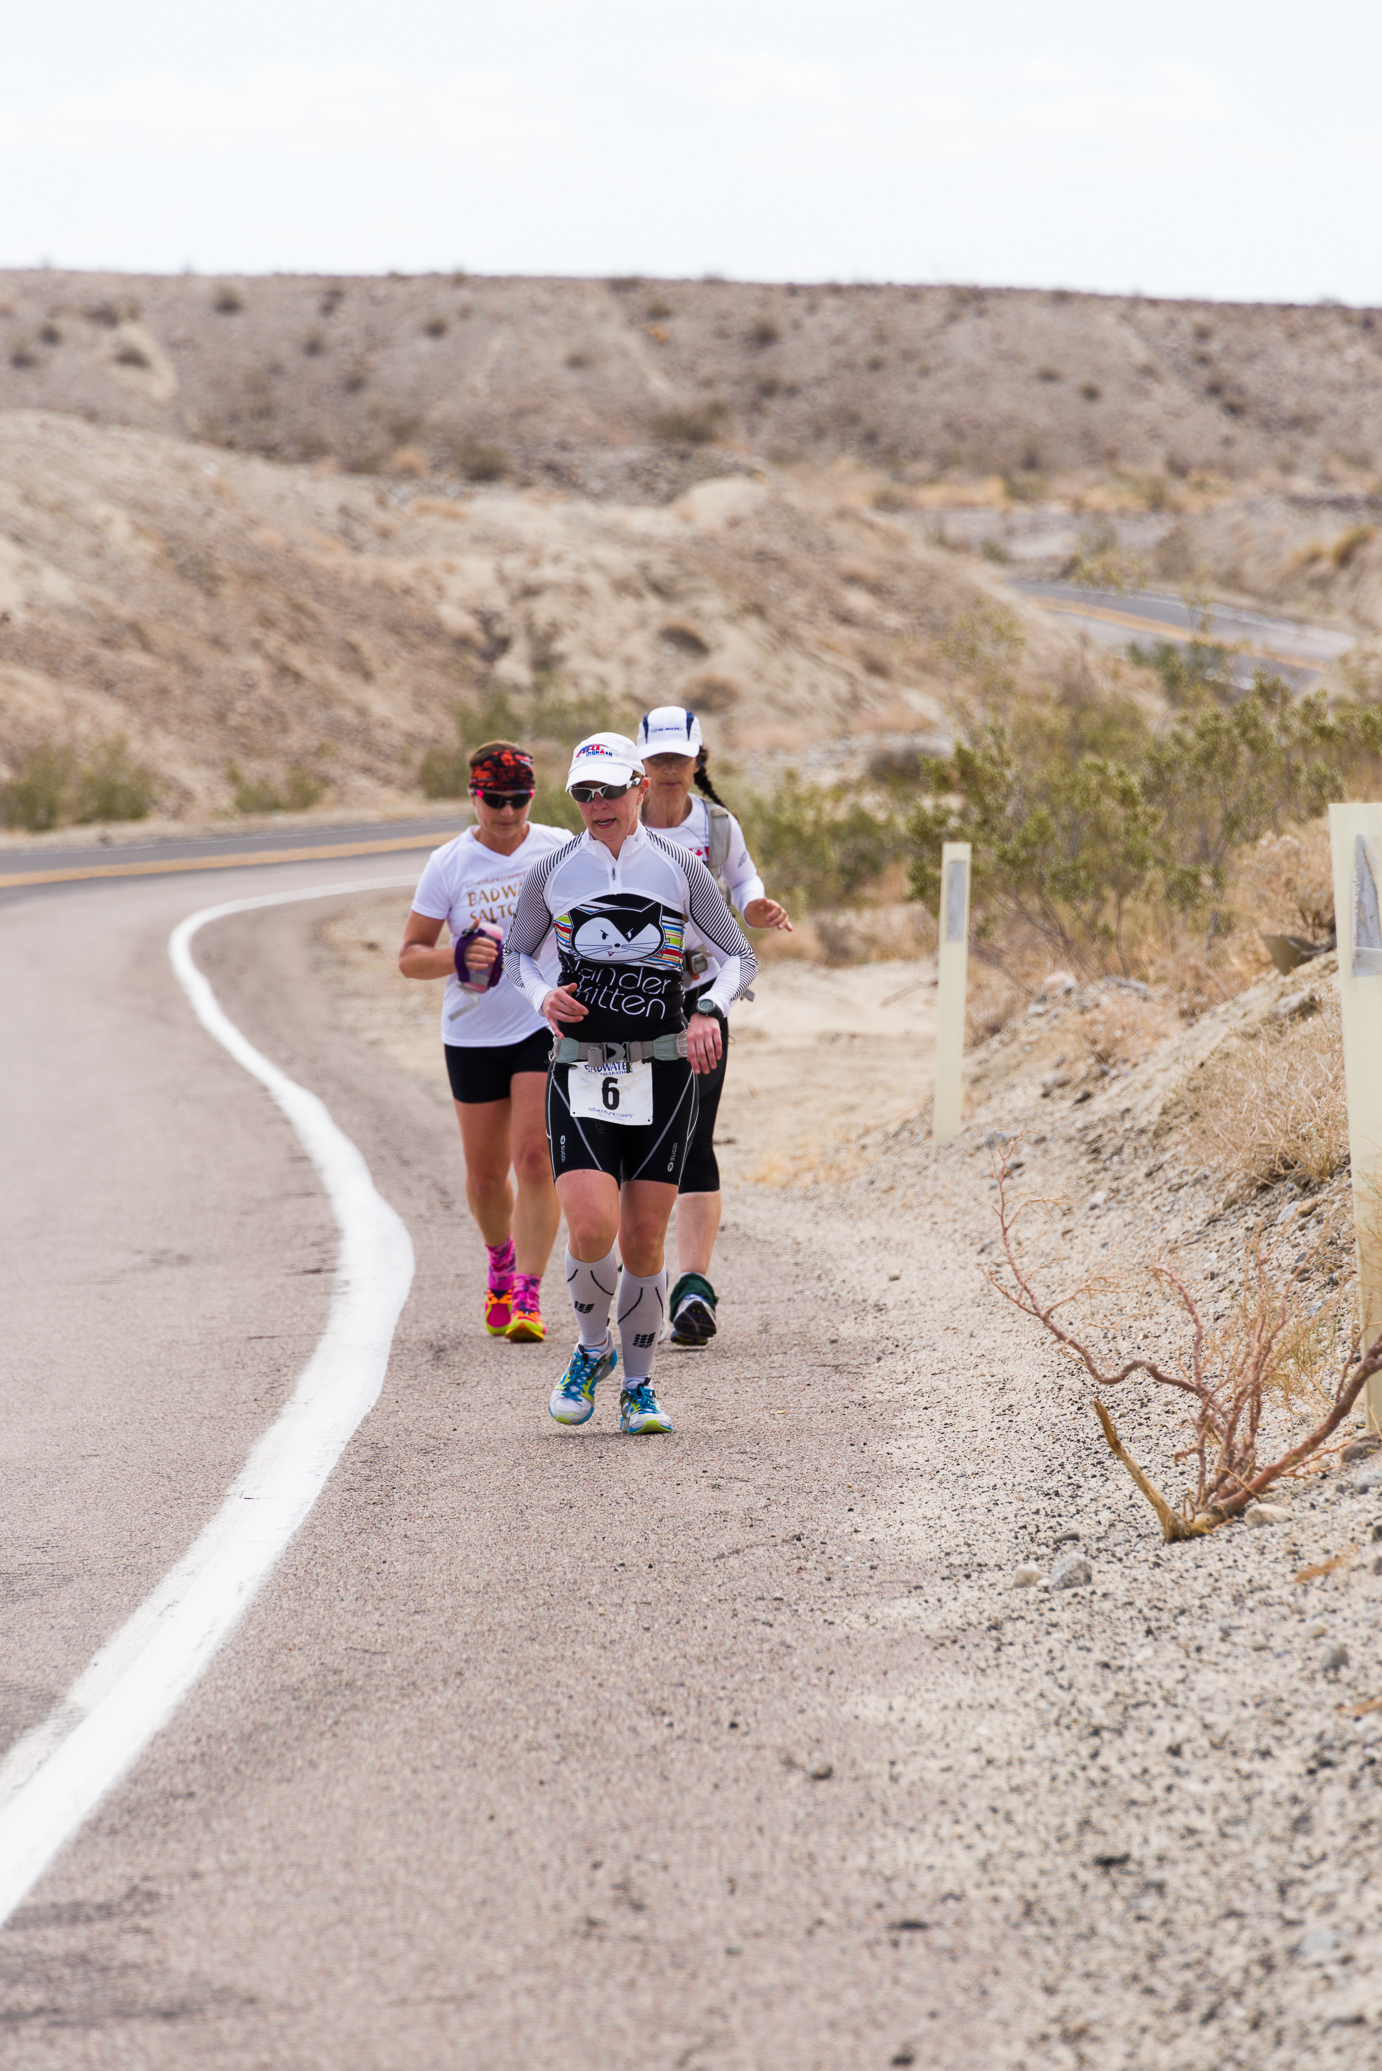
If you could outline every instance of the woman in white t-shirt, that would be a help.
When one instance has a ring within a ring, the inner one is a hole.
[[[468,1204],[487,1244],[489,1264],[484,1316],[487,1333],[519,1342],[543,1339],[539,1289],[561,1218],[547,1144],[545,1098],[552,1032],[516,986],[503,982],[502,943],[529,869],[572,838],[565,829],[528,823],[535,782],[532,758],[513,743],[491,741],[470,754],[470,794],[478,823],[432,854],[422,873],[400,949],[399,968],[407,979],[448,978],[440,1021],[445,1058],[462,1139]],[[448,946],[437,947],[443,921],[451,931]]]
[[[750,927],[791,931],[791,922],[781,905],[767,897],[738,822],[720,800],[709,777],[699,720],[685,708],[662,707],[645,714],[636,734],[650,786],[643,808],[643,824],[696,854],[710,868],[724,897]],[[703,1348],[716,1331],[717,1296],[708,1275],[723,1205],[713,1134],[728,1057],[728,1029],[720,1014],[722,1043],[717,1067],[701,1083],[697,1125],[681,1175],[676,1215],[679,1276],[668,1301],[672,1344],[688,1349]],[[712,946],[690,926],[685,936],[687,1012],[719,1012],[704,1001],[704,989],[714,981],[719,963]]]

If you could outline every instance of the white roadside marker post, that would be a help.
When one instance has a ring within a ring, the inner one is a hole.
[[[1359,1282],[1359,1321],[1365,1350],[1382,1330],[1382,915],[1379,910],[1382,856],[1382,803],[1330,805],[1329,812],[1353,1201]],[[1366,1416],[1369,1427],[1382,1429],[1382,1374],[1366,1383]]]
[[[933,1105],[933,1141],[938,1147],[950,1143],[959,1133],[962,1121],[962,1079],[965,1026],[971,859],[971,846],[967,843],[943,844],[938,961],[937,1024]]]

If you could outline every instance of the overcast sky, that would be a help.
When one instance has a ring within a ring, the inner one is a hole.
[[[945,0],[335,0],[243,0],[213,9],[179,0],[72,0],[46,7],[6,0],[0,8],[0,265],[222,272],[470,269],[478,272],[972,281],[1240,299],[1381,301],[1382,7],[1378,0],[1162,0],[1154,9],[1106,0]]]

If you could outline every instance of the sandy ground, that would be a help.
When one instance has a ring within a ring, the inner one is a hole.
[[[1170,1235],[1186,1249],[1236,1238],[1204,1180],[1157,1152],[1157,1072],[1039,1092],[1070,1026],[1010,1036],[1018,1071],[978,1056],[971,1126],[937,1157],[922,1112],[927,991],[892,997],[925,970],[771,968],[735,1051],[723,1111],[736,1178],[717,1261],[723,1330],[706,1355],[663,1355],[659,1388],[678,1425],[665,1445],[618,1440],[607,1403],[583,1434],[559,1432],[542,1413],[563,1340],[521,1351],[484,1340],[452,1118],[436,1064],[431,991],[391,977],[393,898],[334,918],[283,908],[226,922],[202,960],[250,1037],[328,1100],[413,1232],[420,1265],[385,1395],[244,1627],[173,1722],[0,1938],[0,2059],[25,2071],[201,2065],[593,2071],[818,2071],[1356,2066],[1373,2060],[1382,2013],[1378,1840],[1377,1497],[1344,1471],[1297,1490],[1285,1525],[1163,1549],[1145,1505],[1102,1447],[1083,1387],[985,1288],[990,1130],[1023,1127],[1027,1182],[1067,1196],[1075,1255]],[[60,1300],[89,1357],[113,1298],[122,1342],[181,1320],[183,1363],[145,1359],[120,1428],[142,1480],[104,1476],[119,1369],[84,1397],[23,1359],[10,1381],[19,1501],[6,1566],[49,1565],[6,1605],[5,1653],[55,1690],[205,1508],[259,1400],[270,1414],[293,1341],[241,1362],[258,1332],[314,1328],[321,1216],[275,1117],[198,1048],[158,957],[186,888],[142,885],[10,905],[0,918],[27,987],[6,1002],[35,1141],[62,1141],[87,1197],[120,1188],[124,1264],[98,1216],[83,1247],[45,1244],[43,1219],[16,1220],[7,1251],[24,1345]],[[78,999],[101,1040],[104,1081],[77,1145],[64,1136],[64,1056],[26,1001]],[[1173,1488],[1175,1429],[1162,1404],[1132,1393],[1116,1409],[1132,1447]],[[190,1420],[169,1405],[226,1390],[236,1379],[198,1475]],[[1075,1544],[1091,1564],[1086,1586],[1015,1586]],[[90,996],[67,945],[98,923],[109,970]],[[139,1261],[181,1250],[207,1283],[185,1296]],[[102,1563],[112,1533],[138,1555]]]

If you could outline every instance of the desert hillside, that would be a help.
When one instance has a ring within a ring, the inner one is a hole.
[[[349,468],[487,477],[500,472],[597,496],[662,498],[697,470],[697,454],[715,438],[770,460],[863,455],[890,465],[1017,475],[1119,466],[1164,471],[1371,477],[1382,458],[1382,317],[1341,306],[1230,305],[965,287],[429,277],[381,279],[139,277],[36,271],[0,273],[0,410],[39,408],[300,460],[328,457]]]
[[[555,491],[472,485],[452,497],[218,450],[164,433],[91,426],[67,415],[0,412],[0,748],[10,760],[46,740],[88,742],[119,733],[156,777],[158,811],[173,816],[228,807],[236,796],[322,792],[343,805],[374,806],[413,795],[423,752],[456,740],[452,714],[503,696],[528,730],[568,744],[574,730],[612,720],[627,724],[652,703],[682,698],[704,713],[712,745],[739,758],[802,756],[827,739],[929,738],[943,728],[954,669],[944,647],[959,620],[983,626],[1014,610],[985,561],[936,548],[913,522],[873,508],[871,481],[766,471],[698,482],[666,506],[603,504]],[[1023,680],[1110,667],[1035,610],[1021,618]]]
[[[1010,584],[1022,573],[1239,595],[1372,639],[1382,625],[1382,547],[1373,469],[1382,450],[1381,335],[1368,311],[1231,307],[965,289],[466,279],[141,279],[31,272],[0,275],[0,783],[64,784],[66,821],[315,807],[368,811],[415,801],[426,752],[454,753],[456,727],[504,720],[557,744],[673,697],[694,704],[750,786],[770,782],[788,761],[830,778],[950,733],[955,693],[1001,678],[1014,691],[1127,688],[1155,703],[1161,684],[1024,599]],[[1375,689],[1380,666],[1366,643],[1328,686]],[[42,799],[5,814],[28,829],[46,825]]]

